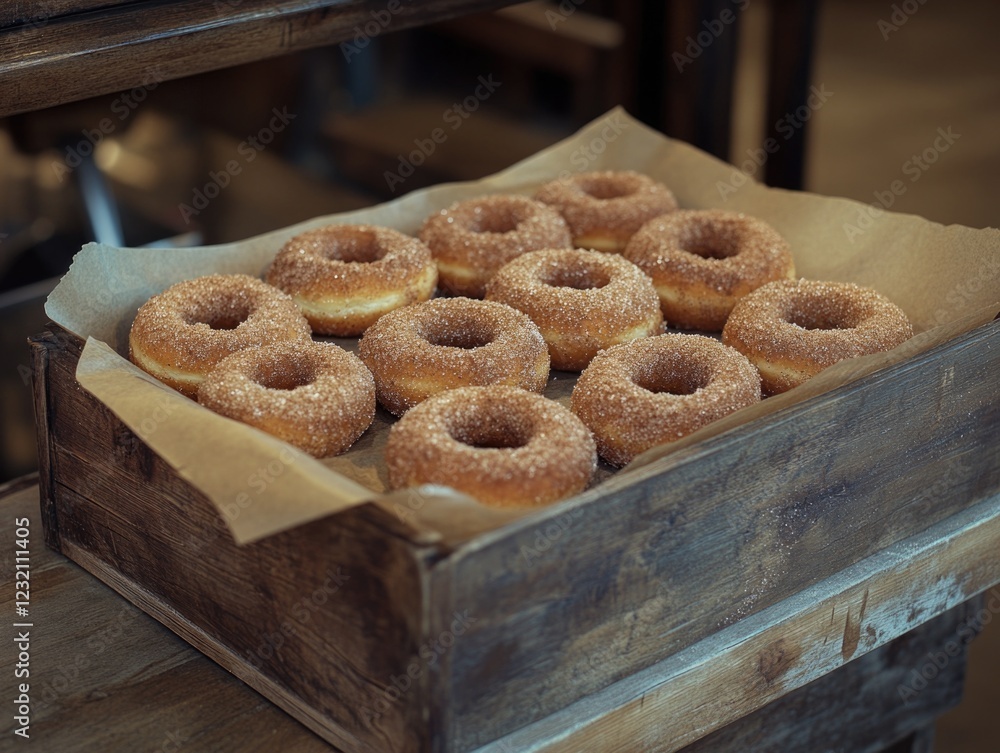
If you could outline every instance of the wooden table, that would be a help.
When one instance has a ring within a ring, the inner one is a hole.
[[[829,749],[859,751],[930,751],[933,718],[960,701],[968,641],[983,627],[984,591],[1000,582],[1000,498],[980,502],[936,526],[719,633],[672,658],[482,750],[501,751],[783,751]],[[0,488],[3,572],[12,575],[15,519],[29,517],[31,546],[31,738],[37,751],[284,751],[295,753],[330,751],[331,747],[68,560],[42,547],[36,477],[29,477]],[[13,701],[16,651],[8,645],[0,654],[2,698]],[[809,658],[784,653],[783,637],[804,632],[814,639]],[[10,626],[15,621],[11,578],[5,576],[0,611]],[[722,708],[747,709],[742,718],[716,730],[712,723]],[[8,713],[0,723],[0,749],[12,749],[13,721]],[[864,636],[854,629],[866,615]],[[910,592],[915,598],[901,601],[898,594]],[[758,709],[761,697],[771,702]]]

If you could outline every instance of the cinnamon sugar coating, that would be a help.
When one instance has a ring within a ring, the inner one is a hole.
[[[408,304],[430,299],[437,282],[437,270],[429,249],[420,241],[389,228],[367,225],[331,225],[306,232],[291,238],[278,253],[266,272],[266,281],[292,295],[309,321],[314,332],[325,335],[342,336],[358,336],[384,313]]]
[[[466,298],[438,298],[391,312],[380,319],[366,331],[360,342],[358,354],[374,375],[379,402],[393,414],[400,415],[433,394],[458,387],[503,384],[541,393],[547,383],[549,367],[548,349],[538,329],[525,314],[503,304]]]
[[[621,252],[632,235],[651,219],[677,209],[677,203],[673,193],[664,185],[636,171],[596,171],[574,175],[546,183],[535,193],[535,198],[556,208],[566,220],[571,230],[575,246],[607,251]]]
[[[177,283],[140,306],[129,334],[130,359],[139,367],[190,397],[195,397],[201,378],[224,358],[238,351],[280,341],[308,341],[311,333],[308,323],[288,295],[252,276],[238,275],[211,275]]]
[[[349,448],[371,424],[375,409],[375,390],[373,377],[358,357],[333,344],[308,342],[286,342],[242,351],[225,358],[207,375],[198,392],[198,402],[214,411],[274,435],[316,457],[337,455]]]
[[[619,343],[659,333],[662,326],[659,299],[651,280],[639,269],[621,256],[579,249],[555,249],[528,252],[501,268],[488,284],[486,299],[509,305],[527,314],[539,328],[548,345],[552,368],[574,371],[581,371],[600,350]]]
[[[493,507],[543,506],[585,490],[596,468],[595,441],[583,423],[565,407],[534,393],[507,386],[459,388],[435,395],[407,413],[390,431],[385,453],[390,485],[393,489],[424,484],[447,485]]]
[[[679,439],[714,421],[761,399],[760,378],[752,364],[738,352],[710,338],[697,335],[665,334],[615,346],[598,354],[576,382],[571,398],[571,408],[594,433],[600,456],[614,466],[624,466],[637,455],[654,446]]]
[[[420,239],[429,246],[438,265],[440,288],[455,295],[482,298],[488,281],[497,270],[509,261],[526,252],[540,249],[570,247],[571,241],[568,227],[562,217],[553,209],[528,197],[513,195],[492,195],[458,202],[426,219],[419,234]]]
[[[736,301],[767,282],[794,276],[794,263],[788,243],[765,221],[740,213],[716,209],[703,210],[681,210],[655,219],[643,226],[628,243],[623,255],[651,277],[659,293],[664,316],[671,326],[720,332]]]
[[[740,301],[733,310],[723,332],[722,341],[745,354],[760,370],[766,394],[788,391],[825,368],[844,359],[890,350],[913,336],[912,326],[902,310],[874,289],[851,283],[799,280],[773,282],[763,286]]]

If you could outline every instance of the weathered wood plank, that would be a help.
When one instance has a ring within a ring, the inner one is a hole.
[[[754,713],[717,731],[682,749],[681,753],[715,753],[719,751],[742,751],[746,753],[785,753],[791,751],[833,750],[854,753],[880,753],[887,747],[903,743],[912,747],[914,738],[933,723],[934,718],[961,701],[969,645],[964,642],[916,695],[904,701],[898,690],[909,682],[913,671],[924,666],[929,655],[937,654],[982,609],[982,598],[978,597],[948,611],[920,627],[771,703]]]
[[[596,691],[939,521],[1000,488],[1000,402],[994,376],[1000,372],[1000,326],[995,322],[915,358],[639,468],[614,477],[570,507],[550,508],[474,541],[447,560],[454,573],[445,598],[478,617],[474,627],[445,659],[455,693],[453,738],[460,749],[484,743]]]
[[[179,639],[68,560],[40,545],[41,525],[37,487],[27,478],[0,490],[0,533],[5,541],[13,541],[13,520],[28,517],[32,535],[31,568],[31,595],[30,620],[33,624],[29,682],[32,707],[29,749],[65,753],[179,750],[255,753],[329,753],[331,748],[307,729]],[[0,692],[5,698],[16,699],[14,667],[18,652],[0,651]],[[13,552],[9,547],[0,559],[3,584],[13,583]],[[0,589],[0,612],[13,615],[13,590],[5,586]],[[0,719],[0,738],[13,741],[11,714]]]
[[[1000,560],[996,555],[1000,541],[1000,498],[999,494],[877,554],[761,612],[740,621],[656,665],[572,705],[542,721],[481,749],[481,753],[515,750],[525,753],[570,753],[581,750],[625,751],[639,749],[652,753],[671,753],[842,666],[846,662],[873,650],[988,589],[988,609],[1000,609]],[[940,649],[955,656],[988,620],[969,617],[953,635],[955,646]],[[908,690],[899,692],[903,702],[923,692],[921,681],[911,674]],[[924,671],[926,661],[912,669]],[[927,675],[938,674],[932,666]]]
[[[33,614],[45,629],[45,647],[32,656],[34,715],[32,725],[33,746],[68,752],[162,749],[170,741],[182,750],[311,753],[333,749],[105,587],[59,555],[40,548],[33,557]],[[866,716],[855,695],[871,703],[874,686],[895,691],[894,683],[909,668],[921,666],[925,655],[946,645],[959,618],[971,608],[964,605],[881,648],[694,744],[718,753],[737,753],[819,749],[815,745],[762,747],[783,733],[792,739],[806,739],[810,729],[830,718],[845,719],[822,743],[856,751],[868,750],[861,745],[889,739],[881,726],[886,708],[881,697]],[[958,654],[905,710],[911,727],[928,713],[938,713],[955,701],[954,679],[960,675],[964,657]],[[28,478],[0,488],[0,517],[6,521],[28,516],[35,532],[40,523],[36,489]],[[154,599],[142,605],[162,622],[183,619]],[[121,589],[133,587],[99,562]],[[0,656],[0,675],[13,678],[11,666]],[[195,646],[199,641],[176,624],[173,628]],[[8,593],[0,593],[0,609],[10,611]],[[150,595],[137,591],[129,599],[140,602]],[[9,575],[10,561],[5,561],[3,575]],[[10,734],[8,727],[0,727],[0,734]],[[752,749],[744,741],[756,741]]]
[[[358,53],[373,36],[478,11],[484,11],[511,4],[511,0],[435,0],[417,3],[408,0],[392,3],[361,0],[223,0],[211,2],[200,0],[139,0],[86,13],[52,17],[48,22],[0,28],[0,116],[24,112],[289,53],[313,47],[358,39]]]

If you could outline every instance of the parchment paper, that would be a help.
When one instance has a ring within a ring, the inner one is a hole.
[[[237,542],[250,542],[367,501],[386,507],[414,534],[426,541],[458,542],[533,511],[494,511],[446,488],[430,487],[387,494],[381,452],[392,418],[380,410],[374,425],[347,454],[320,462],[259,431],[210,412],[132,366],[127,359],[128,332],[137,308],[154,294],[181,280],[217,272],[259,275],[285,240],[305,230],[331,223],[374,223],[415,234],[425,216],[457,200],[487,193],[532,193],[539,185],[564,173],[603,169],[636,169],[668,184],[684,208],[720,207],[753,214],[771,223],[791,244],[799,276],[816,279],[852,281],[876,288],[906,310],[919,335],[892,352],[836,364],[801,387],[725,418],[678,442],[649,450],[619,474],[741,423],[758,418],[923,351],[995,318],[1000,308],[1000,230],[939,225],[914,216],[875,211],[858,202],[763,187],[734,168],[686,144],[666,138],[616,109],[585,127],[574,136],[502,172],[480,181],[432,187],[371,208],[317,219],[234,244],[177,250],[116,248],[90,243],[76,255],[72,267],[47,300],[46,311],[51,320],[87,340],[76,375],[82,387],[93,394],[218,508]],[[574,382],[572,375],[555,373],[546,394],[565,403]],[[611,472],[604,466],[595,484]],[[337,341],[353,350],[355,341]]]

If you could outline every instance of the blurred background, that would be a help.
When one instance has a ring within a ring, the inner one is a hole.
[[[966,0],[909,0],[905,2],[738,0],[702,4],[704,17],[686,18],[678,33],[663,34],[668,15],[698,4],[602,0],[527,3],[412,30],[358,35],[342,44],[174,81],[159,81],[154,68],[143,87],[0,120],[0,482],[36,467],[26,337],[45,328],[43,301],[82,244],[94,239],[121,245],[204,245],[238,240],[313,217],[368,206],[441,181],[474,179],[495,172],[553,143],[619,103],[644,122],[732,161],[758,181],[850,198],[943,222],[980,227],[997,226],[1000,189],[1000,4]],[[939,726],[939,751],[993,751],[973,730],[1000,697],[978,673],[981,666],[1000,667],[1000,647],[983,638],[973,649],[969,702]],[[784,93],[808,83],[820,93],[805,111],[782,111]],[[764,166],[758,156],[767,135],[782,134],[782,150]]]

